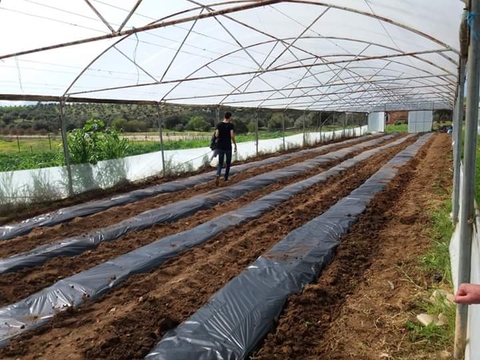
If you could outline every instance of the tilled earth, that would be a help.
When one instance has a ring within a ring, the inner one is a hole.
[[[262,189],[248,193],[236,200],[221,204],[209,210],[201,211],[191,216],[169,224],[159,224],[148,229],[129,233],[114,241],[102,243],[98,248],[73,257],[56,257],[46,262],[43,266],[27,268],[14,272],[0,275],[0,306],[15,302],[52,284],[59,280],[155,241],[163,237],[192,228],[200,224],[215,218],[220,214],[233,210],[269,193],[301,179],[314,175],[342,161],[333,161],[327,166],[322,166],[302,174],[284,179]],[[212,183],[201,187],[206,189],[196,191],[195,195],[212,189]],[[259,174],[252,171],[253,174],[239,174],[238,178],[244,179]],[[59,241],[62,237],[54,234],[56,229],[48,229],[49,233]],[[13,249],[19,246],[29,246],[14,239]],[[61,229],[71,227],[72,223],[59,225]],[[114,208],[105,212],[121,212],[121,209]],[[185,194],[181,193],[172,196],[184,198]],[[403,146],[410,143],[415,139],[408,139]],[[283,164],[276,164],[276,169],[281,167]],[[32,243],[35,239],[31,236],[28,236]],[[235,175],[231,180],[239,181]],[[88,221],[89,216],[80,221]],[[291,165],[291,161],[287,161],[287,166]],[[115,220],[109,217],[111,224]],[[11,284],[17,284],[13,288]]]
[[[423,344],[416,350],[406,345],[408,338],[407,321],[415,321],[416,314],[412,311],[412,301],[419,292],[418,284],[426,283],[431,286],[432,280],[426,278],[416,267],[419,258],[431,245],[431,238],[425,231],[429,221],[425,211],[435,206],[435,201],[439,198],[437,186],[447,190],[451,185],[451,136],[440,134],[427,144],[408,168],[404,168],[386,192],[377,197],[374,203],[353,227],[349,235],[343,238],[334,261],[315,284],[307,286],[302,294],[291,297],[274,332],[269,335],[261,347],[252,358],[256,360],[286,359],[397,359],[449,359],[448,351],[432,352]],[[405,278],[407,271],[409,278]]]
[[[151,197],[122,206],[113,207],[105,211],[85,217],[76,218],[71,221],[51,227],[41,227],[35,229],[27,235],[17,237],[11,240],[5,241],[0,241],[0,258],[4,258],[22,252],[30,250],[38,246],[56,241],[72,236],[79,235],[98,228],[107,226],[135,216],[145,211],[158,208],[165,205],[192,197],[206,192],[215,188],[212,176],[212,181],[195,186],[190,189],[172,193],[163,194]],[[300,155],[297,157],[265,166],[259,167],[253,167],[243,172],[233,175],[229,180],[229,185],[234,184],[246,179],[317,157],[323,154],[352,146],[353,144],[342,144],[341,142],[326,151],[321,151],[305,155]],[[296,179],[284,179],[277,184],[285,184]],[[252,193],[253,197],[261,195],[263,190]],[[385,141],[382,145],[395,140]],[[358,143],[363,142],[365,140],[359,139]],[[222,182],[220,186],[226,186]],[[348,156],[352,158],[355,154]]]
[[[237,275],[247,266],[291,231],[321,214],[343,197],[362,184],[391,158],[415,140],[411,139],[400,146],[387,150],[327,181],[312,187],[282,204],[273,210],[254,220],[238,226],[217,236],[204,245],[173,258],[159,268],[147,274],[136,275],[98,300],[56,315],[47,326],[23,334],[0,351],[0,358],[132,359],[143,358],[167,331],[186,319],[227,282]],[[295,323],[297,312],[310,313],[310,307],[326,309],[317,322],[326,326],[333,320],[332,314],[338,313],[348,294],[352,293],[365,270],[375,259],[378,246],[373,240],[389,220],[389,210],[401,197],[406,187],[414,178],[434,143],[445,140],[440,136],[435,136],[412,162],[406,166],[387,189],[377,197],[349,234],[343,240],[335,261],[320,279],[319,284],[325,282],[325,287],[298,302],[291,301],[275,332],[271,334],[256,355],[261,358],[302,359],[312,355],[311,359],[317,359],[320,352],[312,353],[315,344],[321,340],[321,334],[307,336],[305,323]],[[116,241],[102,245],[97,249],[72,258],[56,258],[39,267],[1,276],[0,281],[1,300],[3,304],[11,303],[58,280],[167,235],[190,228],[248,203],[257,198],[291,183],[323,171],[325,167],[271,186],[210,210],[200,212],[176,223],[129,234]],[[291,304],[298,305],[291,317],[289,312]],[[289,333],[294,327],[299,333]]]
[[[10,208],[5,209],[0,208],[0,225],[21,221],[25,219],[70,206],[76,205],[88,201],[106,198],[133,190],[161,184],[182,178],[186,176],[212,172],[212,167],[203,167],[192,172],[171,175],[164,177],[153,177],[142,182],[129,183],[121,184],[110,189],[103,190],[101,189],[91,191],[69,198],[52,202],[29,205],[22,209],[17,209],[13,213]],[[295,153],[300,150],[294,148],[281,152],[267,153],[236,162],[233,165],[246,164],[273,157],[283,154]],[[307,145],[302,149],[316,148],[328,144],[340,144],[339,148],[346,147],[341,145],[343,139],[339,138],[325,142],[320,145]],[[378,137],[382,135],[375,135],[372,138]],[[358,141],[363,141],[360,137]]]

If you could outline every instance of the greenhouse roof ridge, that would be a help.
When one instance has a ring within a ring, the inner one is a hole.
[[[271,0],[255,1],[243,0],[214,2],[186,0],[72,0],[67,3],[60,0],[0,2],[0,30],[11,35],[0,38],[0,100],[94,102],[153,104],[163,103],[325,111],[363,111],[451,109],[456,95],[460,49],[459,32],[465,5],[461,0],[400,0],[393,2],[377,0]]]

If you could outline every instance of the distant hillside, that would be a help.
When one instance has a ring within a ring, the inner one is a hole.
[[[68,130],[83,127],[86,121],[91,118],[103,120],[107,125],[128,132],[140,132],[158,129],[157,107],[144,105],[112,104],[66,104],[65,111]],[[238,133],[253,131],[255,117],[259,117],[259,127],[270,129],[281,129],[283,119],[286,127],[302,127],[305,119],[305,127],[317,127],[327,119],[329,124],[343,122],[342,114],[326,112],[305,112],[294,110],[289,110],[282,112],[264,109],[248,109],[244,108],[232,109],[220,108],[220,119],[226,110],[232,111]],[[32,106],[16,106],[0,107],[0,134],[24,134],[58,132],[60,128],[60,110],[57,104],[39,103]],[[164,123],[164,128],[177,131],[208,131],[212,129],[217,121],[216,117],[217,107],[195,107],[166,105],[162,110],[162,119]],[[366,116],[362,114],[357,114],[354,121],[359,121]]]

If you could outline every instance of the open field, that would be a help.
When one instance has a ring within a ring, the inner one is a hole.
[[[61,149],[62,145],[61,136],[49,134],[50,135],[6,135],[0,136],[0,153],[6,154],[11,153],[36,153]],[[180,132],[165,130],[163,136],[166,150],[180,148],[182,149],[208,146],[210,138],[214,131],[208,132]],[[151,143],[160,143],[159,132],[140,132],[138,133],[123,133],[121,137],[126,138],[136,145],[151,145]],[[259,134],[259,139],[268,139],[279,138],[283,136],[282,131],[261,131]],[[238,142],[255,141],[255,134],[241,134],[236,136]],[[321,131],[330,131],[342,129],[340,127],[330,126],[324,126]],[[289,130],[285,132],[285,136],[291,136],[302,132],[302,130]]]
[[[316,359],[441,358],[438,348],[405,347],[410,330],[405,325],[415,319],[411,295],[421,287],[430,287],[432,279],[415,270],[415,262],[429,246],[431,240],[424,231],[429,220],[424,212],[439,195],[436,186],[450,187],[451,136],[443,134],[421,137],[395,134],[372,136],[334,143],[305,151],[267,157],[248,163],[218,188],[213,185],[213,173],[199,175],[195,184],[181,190],[169,190],[118,206],[97,209],[89,215],[77,217],[49,226],[34,226],[23,234],[0,242],[0,340],[11,340],[0,351],[1,359],[135,359],[145,357],[163,337],[161,349],[170,349],[166,358],[179,359],[165,335],[181,334],[184,322],[205,306],[216,306],[209,299],[219,291],[232,291],[239,303],[250,296],[256,299],[289,283],[286,279],[271,289],[266,285],[279,280],[272,274],[278,265],[294,277],[304,270],[300,265],[290,270],[289,264],[313,261],[307,268],[317,269],[305,291],[279,303],[267,301],[248,313],[246,304],[225,313],[224,324],[258,336],[242,336],[226,329],[216,341],[225,345],[241,343],[233,352],[258,359]],[[255,270],[251,263],[272,264],[258,295],[256,285],[234,288],[224,286]],[[289,251],[271,249],[314,221],[317,230],[305,233]],[[309,251],[316,241],[315,249],[333,246],[327,257],[316,257]],[[280,306],[281,315],[263,313],[270,306]],[[405,281],[405,272],[418,286]],[[21,309],[17,314],[11,310],[14,303]],[[368,198],[362,206],[354,202]],[[226,309],[234,305],[224,299]],[[8,232],[6,227],[1,227],[0,235]],[[269,317],[269,325],[260,331]],[[191,180],[179,179],[176,184]],[[342,209],[341,203],[351,204]]]
[[[20,136],[4,136],[0,137],[0,172],[60,166],[65,165],[62,142],[59,136],[47,135],[40,135],[36,136],[28,135]],[[166,131],[163,136],[164,141],[163,146],[164,150],[169,150],[192,149],[209,146],[212,133],[188,132],[183,133],[177,132]],[[121,135],[129,140],[129,144],[126,150],[126,156],[131,156],[161,151],[159,133],[149,133],[126,133]],[[259,141],[268,139],[281,138],[284,134],[281,132],[259,132]],[[255,134],[243,134],[236,137],[237,142],[255,141]],[[285,137],[302,132],[290,130],[285,132]],[[321,131],[327,131],[338,130],[338,127],[327,126]]]

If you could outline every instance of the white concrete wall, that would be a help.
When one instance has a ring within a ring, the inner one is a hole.
[[[98,188],[109,188],[125,180],[136,181],[161,174],[163,170],[161,152],[156,152],[112,160],[102,161],[94,165],[84,164],[71,166],[74,190],[77,194]],[[51,167],[41,169],[0,172],[0,203],[10,203],[16,200],[25,201],[45,200],[66,197],[68,193],[67,167]],[[189,169],[197,169],[203,165],[205,157],[210,157],[212,151],[207,147],[203,148],[165,151],[166,168],[178,165],[184,168],[187,163]],[[259,140],[259,152],[276,152],[283,144],[283,138]],[[255,141],[238,143],[238,157],[245,159],[256,155]],[[286,147],[303,146],[303,134],[285,137]],[[367,126],[359,128],[346,130],[346,136],[359,136],[366,133]],[[342,136],[343,130],[332,132],[323,132],[321,137],[327,140]],[[320,133],[306,133],[305,141],[312,144],[320,140]]]

